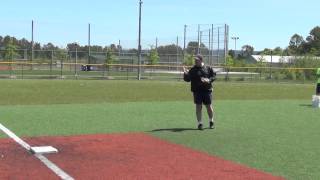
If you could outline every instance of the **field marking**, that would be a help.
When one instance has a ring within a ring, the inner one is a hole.
[[[41,154],[34,154],[34,156],[40,160],[42,162],[57,175],[64,180],[74,180],[74,178],[73,178],[65,172],[52,162],[43,155]],[[30,151],[31,148],[32,147],[16,135],[15,134],[0,123],[0,130],[1,130],[11,138],[28,151]]]
[[[0,123],[0,129],[11,138],[24,148],[29,151],[31,147],[31,146],[24,141],[13,133],[13,132],[8,129]]]

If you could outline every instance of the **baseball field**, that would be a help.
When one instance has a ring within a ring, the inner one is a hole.
[[[320,110],[311,106],[311,97],[315,88],[313,84],[250,83],[218,82],[214,84],[214,105],[216,129],[208,129],[207,114],[203,112],[205,129],[201,131],[197,130],[194,106],[189,84],[179,81],[175,82],[171,81],[81,80],[0,80],[0,123],[32,146],[50,145],[58,149],[58,153],[43,155],[68,176],[62,176],[52,171],[35,155],[30,153],[0,130],[0,179],[68,179],[263,179],[317,179],[320,175],[319,153],[320,153],[319,133],[320,125]]]

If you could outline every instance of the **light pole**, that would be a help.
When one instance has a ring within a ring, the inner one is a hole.
[[[77,72],[77,66],[78,52],[78,43],[75,43],[75,68],[74,66],[75,70],[75,74],[76,80],[78,75]]]
[[[232,38],[235,42],[235,49],[234,50],[236,54],[236,41],[239,40],[239,37],[231,37],[231,40]]]
[[[142,79],[141,78],[141,71],[140,73],[141,69],[141,6],[143,2],[140,0],[139,1],[139,29],[138,44],[138,80]]]

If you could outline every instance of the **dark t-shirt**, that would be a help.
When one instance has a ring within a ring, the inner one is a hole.
[[[204,91],[212,91],[212,83],[215,79],[216,74],[211,67],[207,66],[200,66],[202,67],[197,66],[193,66],[189,71],[189,72],[184,74],[184,79],[186,82],[190,82],[191,80],[191,91],[195,92]],[[201,78],[207,78],[209,79],[209,83],[205,83],[201,81]]]

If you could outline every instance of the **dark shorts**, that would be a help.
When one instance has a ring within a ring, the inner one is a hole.
[[[210,91],[206,92],[206,91],[202,92],[193,92],[194,99],[194,103],[197,104],[201,104],[210,105],[212,102],[212,92]]]
[[[317,83],[316,90],[316,94],[319,95],[320,93],[320,83]]]

